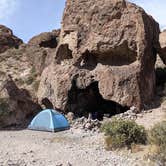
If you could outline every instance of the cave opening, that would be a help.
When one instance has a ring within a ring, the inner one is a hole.
[[[103,120],[104,115],[105,116],[110,117],[114,115],[126,112],[128,109],[129,111],[129,107],[125,106],[123,106],[113,101],[107,100],[105,100],[99,92],[98,83],[97,81],[92,83],[87,87],[85,89],[81,89],[77,87],[76,80],[73,80],[71,89],[70,90],[68,93],[68,99],[66,107],[66,112],[72,112],[74,113],[76,117],[80,117],[84,116],[88,118],[90,112],[91,113],[93,119]]]
[[[54,109],[54,107],[50,100],[47,98],[43,98],[41,102],[43,106],[44,104],[45,108],[46,109]]]
[[[58,42],[56,38],[57,37],[52,37],[50,40],[46,41],[42,41],[39,45],[40,47],[49,48],[56,48],[58,44]]]
[[[73,58],[72,54],[72,50],[69,49],[69,45],[67,44],[61,44],[57,50],[56,57],[57,63],[60,64],[61,64],[61,62],[65,60],[69,60]]]

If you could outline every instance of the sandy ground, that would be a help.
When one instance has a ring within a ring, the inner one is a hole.
[[[143,116],[138,118],[137,117],[136,122],[139,124],[144,126],[147,130],[151,129],[154,125],[162,121],[166,120],[166,103],[163,103],[163,105],[161,105],[161,107],[147,111],[150,113],[146,113],[142,115]]]
[[[138,157],[131,158],[131,154],[120,155],[115,152],[107,151],[104,149],[103,140],[103,134],[85,133],[79,130],[71,130],[73,129],[67,131],[55,133],[43,132],[26,130],[14,131],[0,131],[0,166],[72,166],[128,166],[141,165]]]
[[[79,129],[71,129],[69,130],[55,133],[26,130],[10,131],[0,131],[0,166],[146,166],[150,165],[147,160],[145,160],[143,155],[143,151],[134,154],[129,151],[114,152],[110,151],[106,151],[104,148],[104,138],[103,134],[99,133],[88,133],[83,131]],[[140,117],[136,120],[138,124],[144,125],[146,129],[150,129],[153,125],[165,119],[166,109],[165,107],[159,107],[161,108],[154,109]]]

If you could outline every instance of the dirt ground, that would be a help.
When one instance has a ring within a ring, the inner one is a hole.
[[[35,131],[28,130],[6,131],[0,131],[0,166],[147,166],[151,166],[150,162],[144,158],[144,151],[139,151],[136,153],[132,153],[129,151],[117,151],[119,152],[106,151],[104,147],[104,135],[101,133],[84,132],[83,130],[70,128],[70,130],[55,133]],[[139,124],[144,125],[146,129],[150,129],[153,125],[165,119],[165,108],[163,104],[161,107],[152,110],[140,117],[135,121]]]
[[[140,164],[139,159],[135,157],[131,158],[131,154],[120,155],[115,152],[107,151],[104,148],[103,142],[104,140],[102,134],[85,133],[79,130],[71,130],[73,129],[67,131],[55,133],[51,133],[35,131],[26,130],[14,131],[0,131],[0,138],[1,142],[0,151],[0,166],[61,166],[131,166],[135,166]]]
[[[148,113],[144,113],[142,117],[138,117],[136,120],[137,123],[144,126],[147,130],[148,130],[154,126],[156,124],[162,121],[166,120],[166,102],[165,102],[159,107],[154,109],[148,110]]]

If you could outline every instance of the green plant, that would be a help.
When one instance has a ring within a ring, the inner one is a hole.
[[[30,85],[36,80],[37,74],[34,66],[33,66],[30,71],[30,73],[28,77],[25,81],[26,84],[29,85]]]
[[[40,81],[38,80],[36,80],[33,85],[34,90],[37,91],[39,87]]]
[[[25,82],[27,85],[31,85],[35,79],[33,76],[29,76],[25,81]]]
[[[10,113],[9,108],[9,104],[8,101],[9,103],[8,99],[4,98],[0,98],[0,127],[3,126],[5,117],[9,115]]]
[[[117,119],[113,119],[112,121],[104,123],[101,128],[101,132],[102,130],[104,132],[106,136],[105,140],[107,149],[114,149],[121,148],[126,146],[131,149],[131,145],[134,144],[146,144],[147,140],[147,135],[145,130],[143,126],[138,125],[136,122],[127,120]]]
[[[9,108],[8,99],[4,98],[0,98],[0,116],[6,113],[7,111],[8,113]]]
[[[30,71],[30,72],[32,75],[36,75],[36,70],[34,66],[33,66]]]
[[[148,139],[150,144],[153,145],[157,146],[157,151],[153,156],[153,157],[156,161],[160,163],[160,165],[166,165],[166,121],[162,121],[164,122],[161,122],[155,125],[149,132],[149,137]]]
[[[21,86],[25,83],[23,79],[21,78],[16,78],[15,81],[19,86]]]
[[[154,144],[161,147],[166,148],[166,121],[163,121],[163,122],[156,124],[151,130],[149,136],[150,143]]]

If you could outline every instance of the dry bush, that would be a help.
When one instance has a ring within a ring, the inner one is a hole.
[[[166,121],[162,121],[164,122],[161,122],[157,124],[150,130],[149,135],[149,143],[154,146],[156,146],[156,150],[152,157],[153,157],[153,160],[159,164],[157,165],[164,166],[166,165]]]
[[[147,135],[145,130],[143,126],[138,125],[136,122],[127,120],[118,119],[114,119],[110,122],[108,122],[102,125],[101,130],[102,131],[104,132],[106,136],[105,140],[107,149],[115,149],[125,147],[131,148],[132,144],[146,144],[147,140]]]

